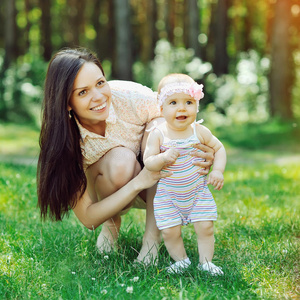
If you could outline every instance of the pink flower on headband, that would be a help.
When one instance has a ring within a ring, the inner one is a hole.
[[[195,82],[190,86],[189,90],[189,94],[196,100],[199,100],[203,98],[204,96],[203,90],[203,86],[201,83],[200,85]]]

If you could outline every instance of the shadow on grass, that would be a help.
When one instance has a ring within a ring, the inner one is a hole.
[[[259,149],[274,146],[283,145],[286,147],[289,145],[298,146],[299,148],[300,126],[295,122],[281,123],[275,120],[269,122],[261,124],[243,124],[234,126],[226,127],[226,126],[216,129],[217,135],[220,140],[228,142],[231,146],[235,147],[251,149]]]

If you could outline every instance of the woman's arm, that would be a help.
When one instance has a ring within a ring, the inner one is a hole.
[[[87,190],[79,200],[73,210],[77,217],[83,225],[90,229],[96,228],[108,219],[112,217],[118,213],[132,201],[141,191],[150,187],[154,185],[159,179],[164,178],[170,175],[169,173],[165,172],[151,172],[144,168],[138,175],[116,192],[109,196],[98,202],[93,202]]]

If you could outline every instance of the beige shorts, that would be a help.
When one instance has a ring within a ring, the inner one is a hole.
[[[131,208],[146,209],[146,202],[139,196],[137,196],[134,201],[133,205],[130,207],[125,209],[120,212],[120,215],[123,215],[127,213]]]

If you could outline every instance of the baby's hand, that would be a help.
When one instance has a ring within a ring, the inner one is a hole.
[[[175,149],[171,149],[173,148],[169,149],[163,153],[161,154],[164,162],[166,166],[174,164],[177,159],[179,155],[179,151]]]
[[[207,182],[208,184],[212,184],[215,188],[215,190],[219,190],[223,187],[224,181],[224,177],[221,171],[215,170],[213,171],[211,171],[208,176],[208,180]]]

